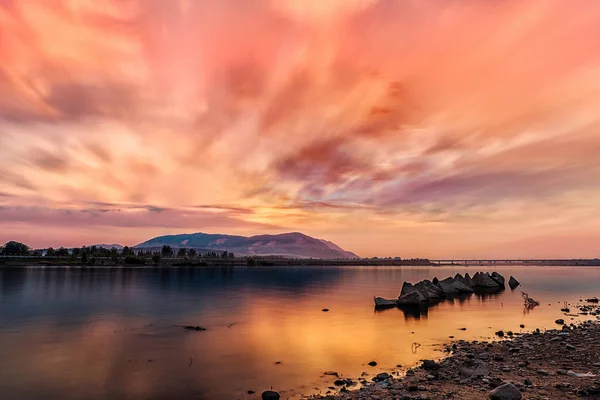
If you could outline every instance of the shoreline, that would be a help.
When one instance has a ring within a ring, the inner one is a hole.
[[[495,341],[453,341],[444,345],[444,351],[447,355],[438,361],[423,360],[403,374],[382,372],[367,380],[362,377],[357,380],[338,378],[325,395],[310,395],[303,398],[317,400],[356,400],[360,399],[399,400],[439,400],[446,399],[477,400],[490,398],[503,400],[520,399],[600,399],[600,306],[593,304],[582,304],[580,308],[588,309],[592,319],[571,324],[562,325],[561,329],[542,331],[538,329],[528,333],[498,332]],[[494,390],[502,392],[497,397],[489,397]],[[359,383],[363,386],[355,389]]]

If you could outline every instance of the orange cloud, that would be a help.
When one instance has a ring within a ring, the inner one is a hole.
[[[423,256],[482,253],[493,244],[514,241],[515,230],[524,237],[533,238],[540,226],[560,238],[589,211],[582,234],[594,237],[598,211],[591,200],[597,195],[600,70],[600,4],[585,0],[576,6],[553,0],[487,2],[358,0],[325,2],[208,0],[180,2],[140,1],[0,0],[0,198],[2,239],[27,232],[40,218],[48,228],[64,229],[63,207],[85,215],[91,203],[106,203],[110,212],[97,217],[107,231],[133,243],[159,228],[179,230],[230,229],[300,230],[338,242],[361,254],[392,254]],[[117,204],[142,207],[148,204],[168,210],[173,220],[167,227],[145,213],[120,221]],[[231,214],[188,210],[194,204],[246,212]],[[79,230],[93,229],[91,220],[78,218]],[[542,256],[547,249],[540,244],[531,253]],[[46,238],[33,236],[33,244],[44,245]],[[434,235],[445,244],[428,240]]]

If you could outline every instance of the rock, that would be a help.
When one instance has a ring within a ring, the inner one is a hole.
[[[368,363],[369,366],[373,366],[371,367],[377,366],[377,362],[376,361],[372,361]]]
[[[423,369],[430,371],[439,369],[439,364],[432,360],[431,360],[425,359],[427,360],[423,360],[423,364],[422,365]]]
[[[458,282],[467,287],[472,289],[473,287],[473,282],[468,273],[465,275],[469,277],[470,278],[463,277],[461,274],[457,273],[454,277],[454,282]]]
[[[477,272],[474,276],[473,279],[474,283],[477,288],[500,288],[500,285],[493,279],[491,278],[490,274]]]
[[[470,286],[460,280],[456,279],[456,276],[452,281],[451,285],[461,293],[472,293],[475,291]]]
[[[278,392],[272,391],[271,390],[263,392],[261,396],[262,400],[279,400],[280,398],[280,396]]]
[[[404,282],[401,291],[400,295],[397,302],[400,305],[415,305],[426,304],[429,299],[424,296],[411,284],[407,282]]]
[[[497,272],[493,271],[491,275],[491,278],[495,281],[502,287],[506,286],[505,285],[505,279],[502,275]]]
[[[475,287],[475,283],[469,274],[470,273],[466,273],[465,275],[465,279],[466,283],[469,287],[473,288]]]
[[[559,319],[555,320],[556,325],[557,324],[562,324],[560,325],[564,324],[564,320],[562,319]]]
[[[321,312],[329,312],[329,309],[325,308],[321,310],[323,311]]]
[[[346,384],[345,380],[339,379],[338,379],[334,381],[334,385],[337,386],[344,386]]]
[[[558,371],[557,369],[557,374],[560,375],[567,375],[567,371],[560,369]]]
[[[536,371],[539,375],[545,376],[549,376],[550,375],[548,371],[541,369],[540,369]]]
[[[459,372],[461,376],[471,377],[486,376],[489,374],[489,370],[484,362],[478,359],[468,359],[462,363],[459,367]]]
[[[255,394],[255,391],[251,390],[249,390],[248,389],[247,394],[251,394],[249,395],[254,394]]]
[[[390,376],[388,373],[384,372],[377,374],[376,377],[373,378],[373,380],[378,381],[382,381],[386,380],[391,377]]]
[[[520,285],[520,281],[519,283],[513,276],[510,276],[508,284],[511,289],[514,289]]]
[[[455,296],[461,293],[457,288],[452,285],[453,281],[452,278],[448,278],[438,282],[438,287],[443,291],[446,296]]]
[[[425,297],[431,302],[435,302],[440,300],[445,297],[443,290],[428,280],[424,280],[414,285],[417,290]]]
[[[504,337],[504,333],[501,329],[500,331],[495,332],[496,335],[500,337]]]
[[[340,375],[337,372],[333,371],[325,371],[324,374],[325,375],[333,376],[337,377]]]
[[[593,297],[595,298],[586,299],[587,302],[594,303],[599,303],[599,299],[597,297]]]
[[[518,388],[514,385],[510,383],[506,383],[497,387],[489,393],[489,400],[518,400],[522,399],[522,395]]]
[[[374,297],[375,307],[378,308],[383,308],[396,307],[397,305],[397,301],[395,300],[391,300],[385,299],[381,297]]]
[[[199,326],[185,326],[184,329],[189,330],[201,331],[205,331],[207,329]]]

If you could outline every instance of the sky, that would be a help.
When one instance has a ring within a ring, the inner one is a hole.
[[[86,245],[105,242],[133,245],[162,234],[200,232],[250,235],[294,231],[329,240],[362,256],[511,258],[600,257],[600,1],[484,0],[0,0],[0,242],[19,239],[33,247]]]

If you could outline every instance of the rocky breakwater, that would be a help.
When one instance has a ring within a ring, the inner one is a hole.
[[[458,273],[453,277],[449,277],[442,280],[435,278],[432,280],[423,280],[413,285],[408,282],[404,282],[398,299],[387,299],[380,297],[374,297],[375,308],[406,307],[426,307],[439,302],[447,298],[452,298],[477,292],[489,293],[493,293],[501,291],[505,289],[505,278],[497,272],[477,272],[471,277],[468,272],[464,276]],[[509,284],[512,289],[519,285],[515,278],[511,276],[509,280]]]

